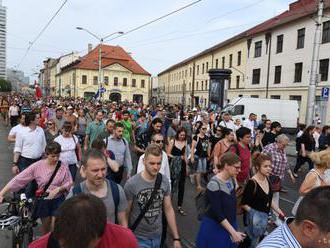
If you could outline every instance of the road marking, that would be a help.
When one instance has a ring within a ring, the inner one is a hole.
[[[293,205],[296,203],[292,201],[283,197],[279,197],[281,198],[279,199],[289,203]]]

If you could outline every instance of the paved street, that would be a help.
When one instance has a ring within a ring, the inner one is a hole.
[[[188,177],[186,183],[186,189],[183,207],[187,211],[188,215],[184,216],[177,214],[177,219],[181,236],[183,241],[184,247],[194,247],[195,240],[198,230],[199,226],[199,222],[196,217],[196,213],[194,199],[195,193],[194,188]],[[12,158],[12,150],[13,146],[6,141],[8,131],[5,127],[1,125],[0,128],[0,138],[3,142],[0,143],[0,185],[2,188],[7,181],[11,178],[11,174],[10,170]],[[297,189],[298,189],[302,179],[305,172],[301,172],[301,175],[294,186],[290,180],[285,179],[284,186],[289,192],[281,195],[281,207],[285,212],[289,214],[294,203],[297,198]],[[7,231],[0,231],[0,238],[1,248],[5,248],[10,247],[10,233]],[[290,144],[292,145],[288,149],[288,153],[294,155],[294,144]],[[295,162],[295,158],[289,155],[289,161],[291,166],[293,166]],[[176,210],[176,198],[174,198],[173,204]]]

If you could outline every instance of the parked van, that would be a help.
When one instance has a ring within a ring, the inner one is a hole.
[[[239,97],[234,99],[228,104],[225,107],[222,112],[229,112],[232,116],[233,120],[238,119],[244,120],[248,118],[250,113],[253,113],[257,115],[259,120],[263,113],[272,121],[276,121],[280,122],[283,128],[291,130],[291,131],[296,130],[299,116],[299,109],[298,102],[294,100],[267,99],[254,98]]]

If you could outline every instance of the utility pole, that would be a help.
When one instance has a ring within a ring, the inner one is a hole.
[[[101,37],[99,45],[98,54],[99,55],[98,58],[98,89],[100,96],[100,100],[101,98],[101,94],[102,96],[101,89],[103,81],[102,76],[102,50],[103,40]]]
[[[306,123],[307,125],[311,125],[313,123],[315,107],[316,84],[317,80],[317,76],[319,61],[319,51],[321,40],[321,34],[322,21],[324,4],[324,0],[319,0],[318,5],[318,12],[314,37],[313,51],[311,69],[309,85],[308,89],[307,110],[306,119]]]

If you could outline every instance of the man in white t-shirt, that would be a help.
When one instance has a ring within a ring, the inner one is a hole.
[[[164,175],[169,179],[170,184],[171,186],[171,179],[169,166],[168,157],[165,151],[163,151],[162,152],[162,161],[160,171],[160,173]],[[164,138],[162,134],[158,133],[156,134],[154,134],[151,138],[151,144],[155,144],[157,145],[163,150],[164,140]],[[143,160],[145,155],[144,154],[140,156],[137,168],[137,174],[143,171],[145,168]]]
[[[23,130],[26,129],[25,122],[25,115],[23,112],[20,116],[19,122],[20,123],[12,128],[11,129],[8,135],[8,138],[7,138],[9,142],[15,142],[17,134]]]
[[[257,115],[253,113],[250,113],[249,118],[247,119],[243,122],[243,126],[249,128],[251,131],[251,140],[254,140],[255,136],[255,131],[256,125]]]
[[[219,126],[225,127],[232,130],[234,133],[236,130],[236,126],[232,120],[231,121],[231,117],[229,113],[224,113],[223,115],[223,119],[219,124]]]

